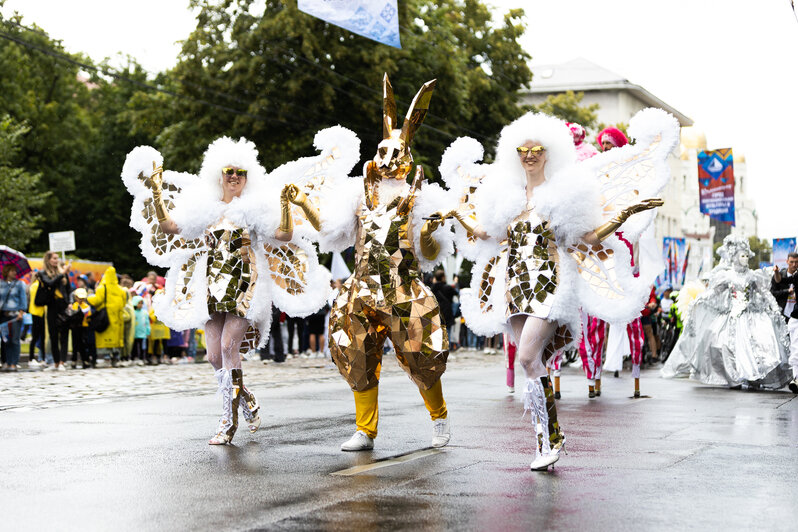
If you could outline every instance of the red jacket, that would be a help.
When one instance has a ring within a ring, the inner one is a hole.
[[[655,293],[655,289],[652,287],[649,299],[642,311],[641,314],[643,317],[647,317],[651,315],[652,311],[650,310],[649,305],[653,303],[656,310],[656,305],[658,305],[658,301]]]

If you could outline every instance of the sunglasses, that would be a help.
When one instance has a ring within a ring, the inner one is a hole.
[[[247,178],[247,170],[239,168],[235,169],[231,167],[226,167],[222,169],[223,175],[230,177],[234,176]]]
[[[525,156],[530,153],[537,155],[545,152],[545,147],[541,146],[528,147],[524,146],[520,146],[516,148],[516,150],[519,156]]]

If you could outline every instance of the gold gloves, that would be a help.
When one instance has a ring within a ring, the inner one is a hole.
[[[308,197],[294,184],[290,184],[285,186],[282,192],[281,197],[282,216],[280,229],[287,232],[291,229],[283,229],[284,223],[288,227],[293,228],[293,223],[290,219],[290,209],[287,202],[295,204],[301,208],[306,218],[309,222],[317,231],[321,228],[319,211],[310,201]]]
[[[279,230],[285,233],[291,233],[293,230],[293,221],[288,197],[291,187],[296,188],[294,185],[286,185],[282,190],[280,199],[281,209],[281,218]]]
[[[633,205],[622,210],[618,215],[595,230],[595,233],[599,241],[602,241],[614,234],[627,219],[634,214],[655,208],[664,204],[664,200],[654,198],[644,200],[640,203]]]
[[[439,226],[442,225],[446,218],[444,214],[438,212],[432,215],[433,219],[426,220],[422,227],[420,234],[420,244],[422,255],[428,260],[434,260],[438,255],[441,247],[432,235]]]
[[[477,226],[477,222],[476,217],[472,215],[466,216],[457,210],[453,210],[446,216],[448,217],[450,216],[455,218],[463,227],[466,231],[469,238],[473,238],[475,234]]]
[[[153,203],[157,218],[160,224],[168,220],[168,213],[162,198],[163,174],[163,167],[157,166],[153,161],[153,172],[150,177],[149,182],[153,195]]]

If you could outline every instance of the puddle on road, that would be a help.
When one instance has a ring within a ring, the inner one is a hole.
[[[340,476],[350,476],[387,467],[390,467],[440,453],[443,450],[432,448],[428,448],[379,460],[370,464],[360,465],[352,467],[331,473],[331,475]]]

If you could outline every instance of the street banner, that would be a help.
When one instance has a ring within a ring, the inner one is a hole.
[[[689,249],[686,242],[685,238],[671,237],[663,237],[662,257],[665,263],[665,268],[662,274],[656,279],[656,287],[663,289],[669,287],[674,288],[678,288],[683,285],[689,253]]]
[[[735,226],[734,194],[735,190],[733,167],[733,156],[731,147],[726,149],[700,151],[698,155],[698,173],[700,204],[700,211],[714,219]]]
[[[68,276],[71,283],[74,287],[77,278],[82,275],[90,276],[95,282],[99,282],[107,269],[114,265],[110,262],[101,262],[86,260],[73,260],[71,269]],[[32,270],[43,270],[43,258],[29,258],[29,263]],[[22,278],[26,283],[30,284],[30,276],[29,274]]]
[[[772,252],[772,263],[781,269],[785,269],[787,266],[787,257],[789,253],[796,251],[796,237],[790,238],[777,238],[773,239]]]
[[[392,47],[401,48],[397,4],[397,0],[298,0],[298,6],[299,10],[330,23],[362,36]]]

